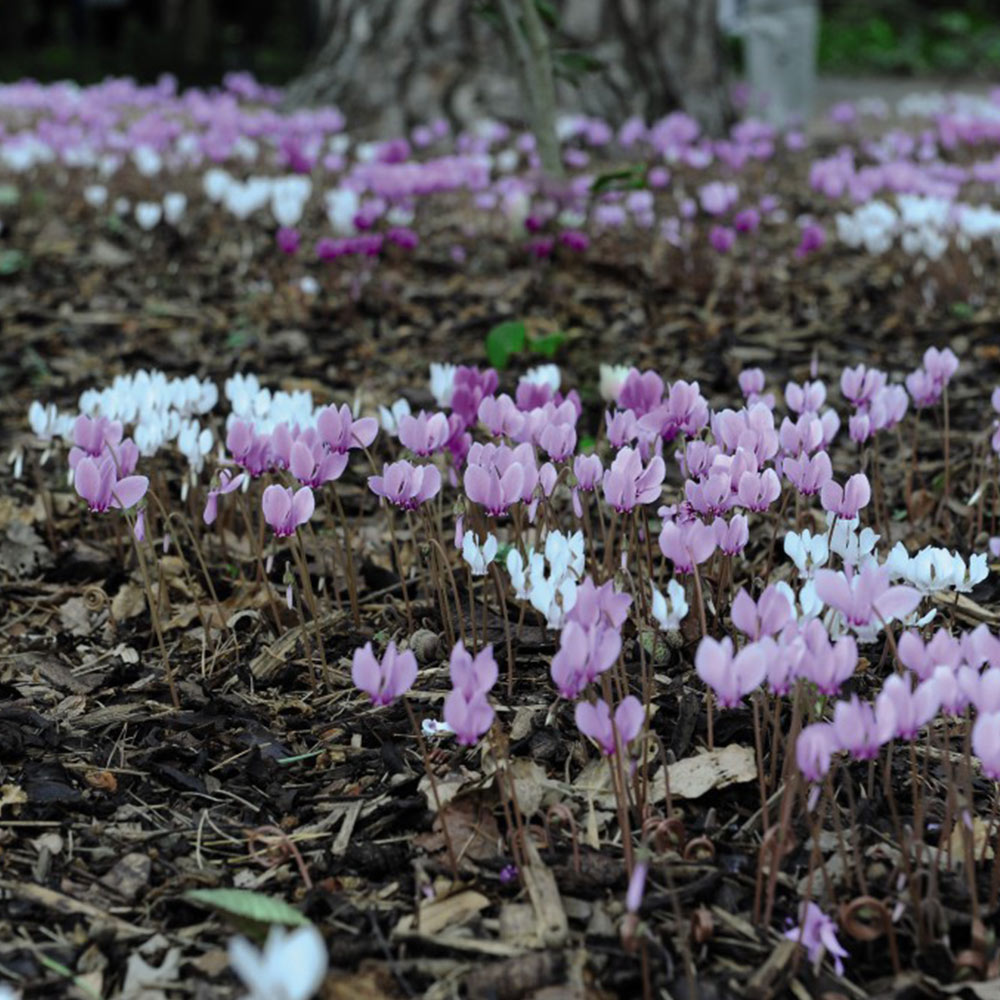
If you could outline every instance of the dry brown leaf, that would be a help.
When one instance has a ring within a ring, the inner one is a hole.
[[[696,799],[712,790],[755,780],[757,776],[756,759],[752,748],[736,744],[703,752],[670,765],[668,769],[671,794],[675,798]],[[661,768],[654,778],[650,797],[657,799],[666,794],[663,772]]]
[[[470,890],[464,890],[452,895],[422,901],[419,907],[418,926],[420,933],[433,936],[446,928],[460,926],[491,904],[489,899],[480,893]]]
[[[119,589],[111,601],[111,613],[115,621],[124,621],[142,614],[146,609],[146,598],[144,589],[131,581],[126,581]]]
[[[92,788],[102,791],[113,793],[117,791],[118,785],[116,777],[112,772],[105,770],[87,772],[84,776],[86,783]]]

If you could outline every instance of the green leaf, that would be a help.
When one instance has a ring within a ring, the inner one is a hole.
[[[581,453],[590,453],[594,451],[597,443],[595,438],[592,436],[584,436],[579,439],[578,448]]]
[[[524,323],[519,321],[509,321],[498,325],[491,329],[487,335],[485,343],[486,354],[490,364],[497,369],[504,369],[509,362],[511,355],[524,349],[527,337],[526,329]]]
[[[0,184],[0,207],[11,207],[18,204],[20,197],[20,191],[16,185],[8,183]]]
[[[185,898],[195,903],[215,910],[230,918],[242,928],[252,930],[271,925],[298,926],[308,925],[310,921],[298,910],[282,900],[249,890],[224,888],[220,889],[198,889],[185,892]]]
[[[554,357],[558,349],[566,340],[566,334],[561,331],[555,331],[551,333],[541,337],[531,339],[528,344],[529,350],[548,358]]]
[[[646,188],[646,181],[645,168],[639,165],[610,171],[598,175],[591,188],[591,194],[598,194],[606,191],[635,190]]]
[[[9,249],[0,252],[0,276],[7,276],[15,274],[20,271],[27,261],[27,257],[22,251],[15,249]]]

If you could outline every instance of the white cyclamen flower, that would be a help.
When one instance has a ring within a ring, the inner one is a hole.
[[[652,615],[662,630],[667,631],[676,631],[688,613],[689,609],[683,586],[675,579],[671,579],[667,585],[667,593],[666,597],[652,584]]]
[[[616,365],[600,364],[599,390],[600,396],[605,402],[612,403],[616,401],[622,385],[631,369],[626,365]]]
[[[496,536],[489,533],[481,546],[475,531],[469,530],[463,535],[462,553],[464,561],[468,564],[473,576],[484,576],[490,563],[495,559],[498,548],[498,542]]]
[[[445,408],[450,406],[454,390],[454,378],[457,370],[455,365],[448,364],[430,363],[430,390],[439,408]]]
[[[811,578],[816,570],[826,565],[829,557],[829,548],[826,535],[822,534],[813,535],[810,531],[805,530],[800,533],[788,532],[784,537],[784,551],[793,562],[798,570],[800,577]]]
[[[398,425],[402,418],[411,414],[411,408],[409,402],[404,398],[399,398],[389,407],[379,406],[380,421],[383,429],[388,434],[394,437],[398,435]]]
[[[170,192],[165,195],[163,199],[163,215],[168,224],[172,225],[176,225],[183,216],[187,205],[187,196],[180,192]]]
[[[554,364],[546,364],[530,368],[521,379],[528,383],[548,386],[554,394],[559,390],[561,383],[561,374],[558,366]]]
[[[162,208],[159,203],[151,202],[140,202],[135,207],[134,213],[137,223],[143,230],[148,231],[154,228],[159,222],[162,215]]]
[[[322,936],[315,926],[309,924],[288,932],[285,928],[275,925],[271,927],[263,952],[257,950],[249,941],[242,937],[233,938],[229,944],[229,956],[232,967],[249,990],[245,1000],[309,1000],[319,989],[326,975],[328,960],[327,950]]]

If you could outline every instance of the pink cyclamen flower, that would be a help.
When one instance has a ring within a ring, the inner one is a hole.
[[[754,642],[733,656],[733,641],[727,636],[720,641],[706,635],[700,642],[695,657],[696,672],[701,680],[714,691],[721,707],[733,708],[740,704],[743,698],[761,684],[766,675],[766,660],[761,647]]]
[[[584,492],[592,492],[601,480],[603,473],[603,467],[600,457],[594,454],[586,455],[581,454],[574,457],[573,470],[577,483],[577,487]]]
[[[405,460],[384,465],[382,475],[368,476],[368,484],[371,491],[402,510],[414,510],[433,497],[441,490],[441,478],[439,470],[433,465],[414,465]]]
[[[832,465],[828,454],[824,450],[810,457],[804,454],[797,458],[785,458],[782,464],[782,473],[802,496],[812,496],[822,491],[832,480]]]
[[[813,683],[821,694],[832,697],[839,694],[841,687],[855,672],[858,661],[857,643],[853,636],[844,635],[835,643],[831,643],[826,629],[818,619],[814,619],[801,632],[806,647],[799,665],[799,675]]]
[[[482,399],[478,408],[478,417],[493,437],[505,436],[513,438],[520,434],[525,422],[525,416],[511,397],[505,393],[499,396],[488,396]]]
[[[760,473],[746,471],[740,478],[737,494],[740,504],[750,511],[758,513],[764,512],[777,500],[781,493],[781,485],[780,480],[775,470],[769,468]]]
[[[838,516],[850,520],[857,516],[860,510],[867,506],[871,498],[871,487],[867,476],[863,473],[856,473],[849,478],[843,488],[832,479],[823,485],[821,492],[821,504],[825,510]]]
[[[451,682],[454,688],[460,690],[467,699],[471,699],[474,694],[488,692],[494,685],[498,676],[498,668],[493,652],[493,645],[487,645],[474,658],[466,649],[462,641],[458,641],[454,647],[450,656],[449,666]]]
[[[491,645],[484,648],[473,658],[460,640],[453,649],[450,659],[450,673],[453,689],[446,698],[443,711],[444,721],[455,731],[458,742],[462,745],[473,745],[491,727],[495,713],[487,698],[488,693],[495,683],[498,675],[498,670]]]
[[[773,636],[782,630],[792,616],[792,609],[786,596],[773,585],[769,585],[756,603],[742,586],[732,604],[731,615],[734,626],[751,639],[756,640],[766,636]]]
[[[916,735],[937,713],[940,707],[940,697],[937,686],[932,680],[918,684],[916,688],[911,687],[910,677],[904,678],[896,673],[887,678],[876,700],[876,712],[881,705],[891,704],[895,717],[895,729],[893,734],[897,739],[912,740]]]
[[[203,514],[203,520],[206,525],[212,525],[217,518],[218,508],[218,497],[233,492],[241,486],[246,478],[244,473],[240,473],[234,476],[228,469],[222,469],[219,474],[219,486],[209,490],[206,498],[206,502]]]
[[[663,525],[659,538],[660,549],[664,556],[673,562],[675,572],[681,574],[693,573],[695,567],[708,560],[716,549],[716,536],[714,527],[697,519],[683,524],[666,521]]]
[[[374,654],[371,641],[354,651],[352,665],[352,680],[356,687],[369,695],[374,705],[385,706],[410,690],[417,676],[417,663],[414,653],[409,650],[399,652],[394,643],[390,641],[380,663]]]
[[[895,710],[890,702],[884,702],[874,708],[868,703],[860,701],[856,695],[852,695],[850,700],[837,702],[834,712],[833,725],[838,747],[852,755],[857,760],[869,760],[877,756],[881,746],[893,738],[896,722]]]
[[[973,727],[971,737],[973,751],[980,760],[984,775],[994,781],[1000,781],[1000,710],[979,714]]]
[[[886,623],[895,618],[904,618],[916,608],[922,598],[918,590],[908,586],[890,586],[890,568],[872,564],[849,577],[844,572],[824,569],[817,570],[815,580],[817,594],[823,602],[839,611],[852,628],[864,628],[879,623]]]
[[[585,701],[578,702],[575,711],[575,720],[580,733],[595,741],[605,755],[611,756],[616,753],[618,742],[623,746],[635,739],[642,730],[645,714],[642,704],[635,696],[629,695],[616,708],[613,719],[608,704],[602,699],[593,704]]]
[[[117,445],[122,439],[122,425],[120,421],[112,421],[106,417],[91,418],[85,415],[80,415],[73,424],[73,438],[74,444],[69,453],[68,462],[71,469],[75,469],[79,461],[84,457],[99,458],[107,447]]]
[[[945,628],[937,630],[926,645],[917,631],[910,629],[903,632],[897,642],[899,661],[920,680],[926,680],[931,677],[938,666],[944,666],[953,671],[957,669],[963,658],[961,642],[950,634]]]
[[[746,545],[749,539],[749,523],[745,514],[736,514],[727,522],[723,517],[716,518],[712,525],[716,545],[725,555],[734,556],[740,553]]]
[[[344,404],[338,409],[333,406],[328,406],[321,410],[316,419],[316,427],[321,438],[333,452],[344,453],[352,449],[366,448],[372,444],[378,432],[378,422],[374,417],[354,419],[349,406]]]
[[[785,398],[788,409],[797,414],[812,413],[817,414],[826,400],[826,384],[819,380],[800,383],[788,382],[785,389]]]
[[[836,923],[830,918],[813,902],[809,902],[800,914],[800,926],[785,933],[785,937],[799,943],[806,948],[811,962],[820,961],[825,951],[833,958],[834,966],[838,975],[843,973],[843,958],[849,954],[840,944],[836,936]]]
[[[450,438],[451,432],[447,415],[441,412],[429,414],[422,410],[418,415],[404,415],[398,423],[398,436],[401,444],[419,456],[426,457],[442,449]]]
[[[610,468],[604,473],[603,488],[605,499],[619,513],[631,512],[636,506],[654,502],[659,498],[665,474],[665,465],[661,456],[653,456],[647,467],[643,468],[642,459],[639,452],[626,446],[617,453]]]
[[[560,648],[553,657],[550,669],[552,679],[562,697],[569,700],[578,697],[585,687],[615,663],[621,650],[621,633],[614,628],[595,625],[587,627],[576,621],[567,621],[560,635]]]
[[[330,450],[318,439],[309,444],[304,440],[300,439],[292,442],[289,450],[288,467],[292,474],[304,485],[319,489],[326,483],[338,479],[347,467],[348,454]]]
[[[862,363],[853,368],[845,368],[842,373],[840,383],[842,395],[857,408],[866,407],[876,392],[885,387],[887,380],[886,374],[876,369],[869,369]]]
[[[266,522],[270,525],[277,537],[289,537],[296,532],[298,526],[307,522],[311,517],[316,507],[312,489],[306,485],[294,492],[291,488],[273,484],[265,489],[262,496],[262,508]]]
[[[74,486],[77,493],[87,502],[91,512],[104,512],[111,508],[127,509],[135,506],[147,492],[149,481],[146,476],[136,475],[119,478],[114,461],[109,454],[100,459],[84,456],[78,459],[74,475]]]
[[[829,771],[832,755],[837,748],[836,739],[833,727],[830,723],[814,723],[803,728],[796,740],[796,761],[800,771],[807,780],[814,783],[822,780]]]

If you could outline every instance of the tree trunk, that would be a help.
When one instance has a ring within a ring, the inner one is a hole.
[[[381,136],[399,135],[410,125],[443,115],[463,125],[486,116],[525,122],[528,118],[517,84],[517,76],[501,23],[485,19],[470,0],[317,0],[326,12],[321,38],[325,40],[301,76],[289,85],[286,101],[292,106],[331,103],[341,108],[354,128]],[[599,60],[602,68],[569,82],[559,81],[558,107],[619,121],[634,113],[651,120],[679,108],[693,115],[712,135],[721,133],[730,117],[715,0],[561,0],[556,4],[559,20],[552,47],[558,60],[560,50],[581,51]]]

